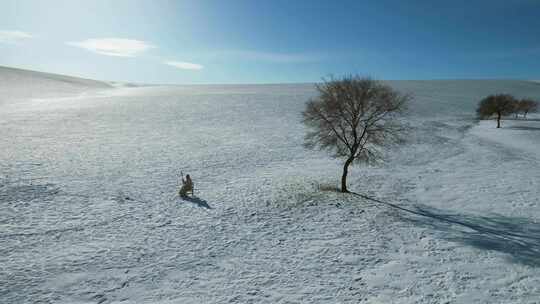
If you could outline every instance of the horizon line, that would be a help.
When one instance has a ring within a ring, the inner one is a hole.
[[[91,78],[85,76],[79,75],[65,74],[32,69],[25,67],[0,65],[0,68],[13,69],[22,71],[40,73],[58,76],[76,78],[84,80],[88,80],[106,83],[107,84],[117,83],[124,84],[130,84],[142,86],[184,86],[191,85],[189,86],[206,85],[306,85],[319,83],[323,81],[324,76],[321,76],[321,81],[315,81],[297,82],[293,81],[287,82],[249,82],[239,83],[235,82],[225,83],[210,82],[206,83],[149,83],[128,81],[116,80],[107,80]],[[497,80],[504,81],[502,80],[517,81],[527,81],[536,82],[540,81],[540,77],[537,79],[513,78],[502,78],[497,77],[491,78],[442,78],[420,79],[385,79],[372,77],[373,79],[384,82],[399,81],[493,81]],[[363,74],[356,74],[361,76]]]

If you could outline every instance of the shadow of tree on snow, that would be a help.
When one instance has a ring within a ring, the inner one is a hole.
[[[413,209],[422,216],[401,214],[400,217],[404,220],[411,222],[417,225],[440,231],[444,233],[444,238],[450,241],[463,243],[480,249],[497,251],[505,253],[509,255],[510,259],[516,262],[533,266],[540,266],[540,223],[525,218],[509,217],[501,215],[493,215],[487,216],[460,214],[450,213],[430,207],[417,205]]]
[[[540,127],[526,126],[512,126],[505,128],[508,129],[517,130],[532,131],[540,131]]]
[[[531,219],[492,214],[486,216],[451,212],[423,205],[416,205],[412,207],[404,208],[400,206],[362,195],[356,194],[364,198],[401,210],[397,217],[404,221],[423,227],[442,232],[443,238],[455,242],[466,244],[480,249],[497,251],[507,254],[511,261],[536,267],[540,266],[540,223]]]

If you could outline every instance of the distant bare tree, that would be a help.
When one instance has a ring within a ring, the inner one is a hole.
[[[348,168],[355,160],[366,162],[377,159],[381,156],[381,149],[384,145],[395,142],[399,139],[398,135],[402,129],[396,119],[396,114],[401,112],[410,98],[410,95],[403,95],[378,81],[357,76],[347,76],[340,79],[324,80],[322,84],[317,85],[318,97],[308,101],[303,116],[303,122],[309,129],[305,139],[305,146],[312,149],[317,148],[333,151],[336,157],[345,159],[341,181],[341,192],[348,192],[347,185]]]
[[[506,94],[498,94],[496,95],[490,95],[481,100],[479,103],[477,110],[478,117],[481,119],[485,119],[490,117],[497,114],[497,128],[500,128],[500,121],[503,116],[515,113],[517,101],[512,95]]]
[[[532,112],[536,112],[538,109],[538,102],[534,100],[527,98],[519,100],[517,108],[518,111],[523,113],[524,114],[524,118],[526,118],[527,114]]]

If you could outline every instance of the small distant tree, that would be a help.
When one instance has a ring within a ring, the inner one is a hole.
[[[497,128],[500,128],[501,124],[500,123],[502,117],[510,114],[515,113],[517,101],[512,95],[506,94],[499,94],[495,95],[490,95],[486,97],[480,101],[477,110],[478,118],[483,119],[489,118],[496,114],[497,124]]]
[[[523,114],[525,119],[526,118],[527,114],[532,112],[536,112],[538,109],[538,102],[528,98],[523,99],[519,100],[517,107],[518,112],[524,113]]]
[[[341,192],[349,192],[347,188],[347,178],[349,166],[355,161],[368,162],[377,159],[381,156],[381,148],[386,144],[395,142],[399,139],[398,135],[402,129],[397,122],[396,115],[404,109],[406,102],[410,99],[410,95],[402,95],[388,86],[378,81],[357,76],[347,76],[340,79],[325,80],[317,86],[318,96],[308,101],[303,116],[303,123],[309,128],[305,138],[305,146],[312,149],[317,148],[333,151],[335,157],[345,159],[341,181]]]

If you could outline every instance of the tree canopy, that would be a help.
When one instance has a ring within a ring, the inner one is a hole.
[[[363,78],[356,76],[348,76],[341,79],[325,81],[317,86],[318,96],[308,101],[303,116],[303,121],[309,130],[305,137],[305,146],[309,148],[318,148],[332,151],[335,157],[344,158],[345,162],[343,170],[341,192],[348,192],[346,182],[349,165],[355,161],[362,161],[366,162],[380,157],[382,147],[399,139],[398,135],[402,129],[395,116],[403,110],[410,96],[401,94],[383,83],[369,78]]]
[[[497,128],[500,128],[500,121],[502,116],[511,114],[515,112],[517,101],[512,95],[506,94],[497,94],[495,95],[490,95],[482,99],[479,103],[477,110],[478,117],[481,119],[485,119],[495,115],[497,116]]]

